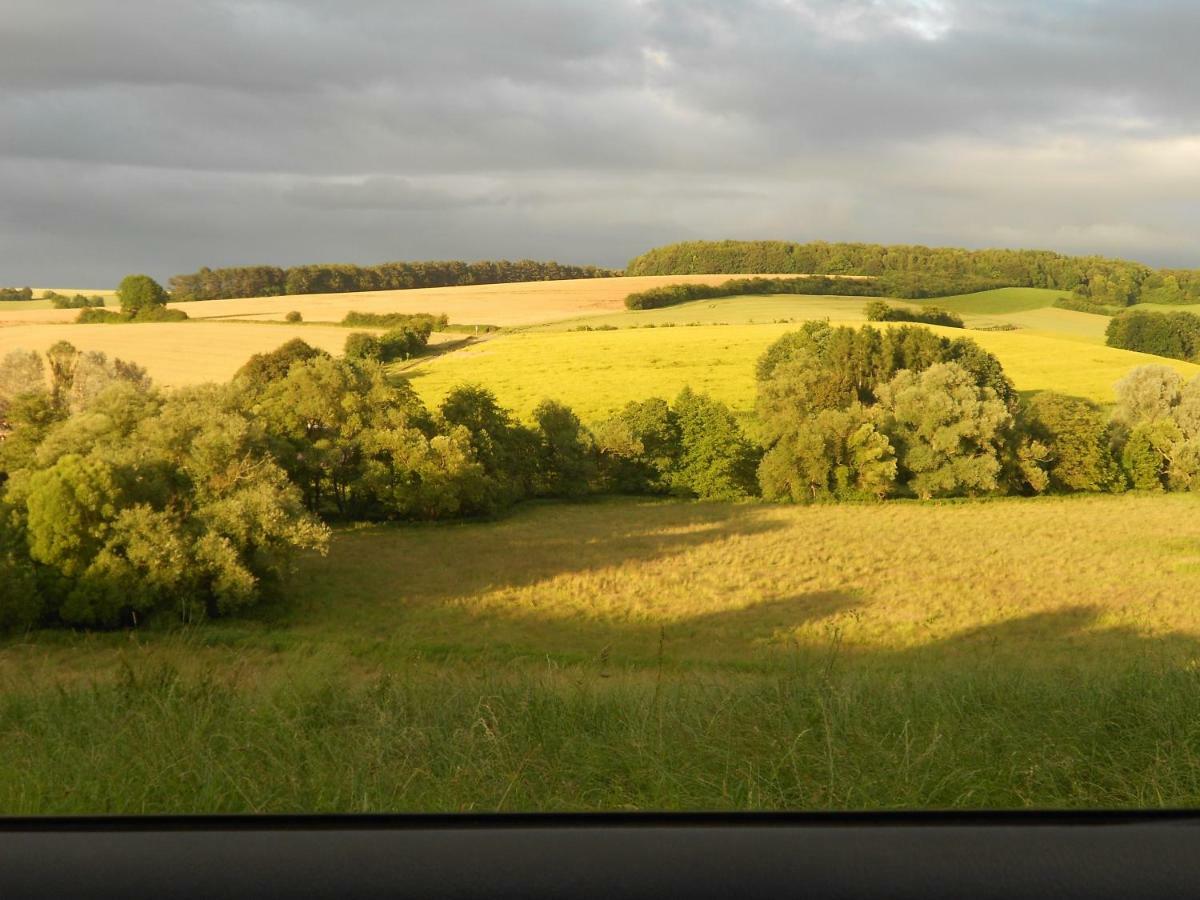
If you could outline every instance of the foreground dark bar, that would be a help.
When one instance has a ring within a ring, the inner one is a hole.
[[[664,815],[536,815],[86,818],[0,819],[0,896],[7,898],[242,896],[261,898],[358,897],[472,898],[477,897],[737,897],[768,896],[924,898],[933,897],[1179,897],[1200,891],[1200,815],[1191,812]]]

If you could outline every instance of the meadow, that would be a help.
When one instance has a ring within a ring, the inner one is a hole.
[[[290,601],[241,619],[184,628],[156,625],[120,634],[35,633],[0,644],[0,810],[6,813],[700,808],[709,809],[1179,805],[1200,803],[1200,674],[1200,614],[1187,600],[1200,586],[1200,522],[1193,497],[1132,496],[797,507],[640,501],[528,505],[498,523],[346,529],[337,534],[327,560],[304,559]]]
[[[327,557],[303,556],[283,598],[244,615],[185,626],[161,620],[118,632],[37,631],[0,637],[0,814],[54,813],[1175,806],[1200,804],[1200,608],[1200,508],[1192,494],[1136,494],[799,506],[621,499],[526,503],[498,521],[337,527]],[[481,383],[523,416],[546,395],[566,402],[593,424],[631,399],[673,395],[686,385],[710,393],[747,419],[754,405],[753,362],[767,345],[808,317],[862,325],[862,297],[736,297],[632,313],[621,306],[635,278],[185,304],[192,322],[83,326],[0,313],[0,349],[42,349],[59,340],[140,362],[165,386],[226,379],[250,356],[296,337],[337,354],[350,330],[333,324],[348,310],[447,312],[453,321],[508,325],[499,333],[436,353],[394,368],[431,404],[463,380]],[[1110,403],[1113,384],[1135,366],[1161,362],[1191,378],[1200,366],[1103,346],[1105,318],[1051,307],[1059,292],[1007,289],[924,302],[961,312],[969,330],[934,328],[948,337],[968,336],[998,356],[1020,391],[1054,390]],[[273,322],[291,308],[304,311],[305,324]]]

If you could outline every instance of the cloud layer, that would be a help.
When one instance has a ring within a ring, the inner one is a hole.
[[[7,0],[0,35],[0,283],[105,285],[136,269],[162,276],[204,265],[524,256],[617,265],[654,243],[690,238],[755,237],[851,239],[977,246],[1031,246],[1129,256],[1160,264],[1200,266],[1200,98],[1189,36],[1200,32],[1200,6],[1189,2],[874,0],[449,0],[439,3],[296,0],[262,2]]]

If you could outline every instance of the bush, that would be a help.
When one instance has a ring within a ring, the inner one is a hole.
[[[345,326],[386,328],[397,327],[410,327],[430,333],[448,326],[448,319],[445,314],[437,315],[422,313],[411,314],[399,313],[369,313],[350,311],[344,317],[341,324]]]
[[[881,300],[868,302],[865,308],[865,314],[868,321],[902,321],[958,328],[964,328],[964,323],[961,317],[951,312],[932,306],[921,309],[894,306]]]
[[[298,337],[289,341],[272,351],[251,356],[235,374],[234,378],[242,380],[253,388],[261,388],[285,377],[293,365],[320,357],[330,357],[326,351],[310,346]]]
[[[678,418],[664,399],[652,398],[645,401],[628,403],[621,412],[602,423],[596,430],[596,439],[600,454],[601,473],[607,488],[620,493],[668,493],[682,450]]]
[[[379,339],[381,361],[386,362],[411,359],[421,353],[427,345],[429,334],[427,330],[406,326],[387,331]]]
[[[1106,330],[1106,343],[1110,346],[1167,357],[1193,361],[1200,357],[1200,316],[1187,312],[1156,312],[1135,309],[1123,311],[1113,317]]]
[[[29,286],[22,288],[0,288],[0,301],[29,301],[33,299],[33,291]]]
[[[75,321],[79,324],[95,324],[99,323],[118,324],[157,322],[174,322],[187,320],[188,316],[184,311],[163,306],[148,306],[140,309],[132,315],[124,310],[116,311],[103,308],[82,308]]]
[[[44,299],[49,299],[55,309],[75,309],[100,308],[104,306],[104,299],[98,295],[86,296],[79,294],[70,297],[51,291],[44,294]]]
[[[299,323],[303,321],[301,313],[295,310],[292,310],[287,313],[284,320],[289,323]]]
[[[1047,470],[1051,489],[1062,491],[1115,491],[1124,488],[1124,480],[1111,450],[1112,437],[1108,420],[1099,407],[1089,401],[1046,391],[1035,395],[1029,402],[1026,409],[1025,427],[1032,436],[1046,445],[1049,451]]]
[[[344,347],[344,354],[347,358],[360,360],[367,359],[379,361],[382,351],[379,338],[373,334],[365,332],[355,332],[348,335]]]
[[[672,474],[672,490],[706,500],[737,500],[759,494],[756,473],[760,457],[760,450],[746,438],[736,420],[726,406],[708,397],[685,388],[676,398],[673,408],[679,429],[680,451],[678,466]]]
[[[1108,316],[1112,316],[1121,311],[1121,307],[1110,306],[1098,303],[1081,296],[1073,295],[1059,297],[1052,303],[1054,307],[1092,314]]]
[[[544,496],[574,498],[586,495],[595,481],[597,470],[596,451],[593,438],[573,412],[563,404],[550,400],[543,400],[533,412],[538,441],[537,468],[535,493]]]

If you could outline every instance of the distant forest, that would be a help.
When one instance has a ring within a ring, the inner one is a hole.
[[[321,293],[334,293],[586,278],[615,276],[623,273],[594,266],[579,266],[531,260],[489,260],[476,262],[438,261],[389,262],[371,266],[347,264],[315,264],[283,268],[272,266],[247,266],[212,269],[205,267],[192,274],[172,276],[168,282],[172,300],[185,301]]]
[[[1143,302],[1180,304],[1200,302],[1200,269],[1154,269],[1141,263],[1097,256],[1071,256],[1048,251],[992,249],[931,248],[917,245],[888,245],[845,243],[726,240],[686,242],[655,248],[631,260],[625,272],[629,276],[700,274],[794,274],[945,277],[985,279],[1004,286],[1047,288],[1067,291],[1098,304],[1121,307]]]

